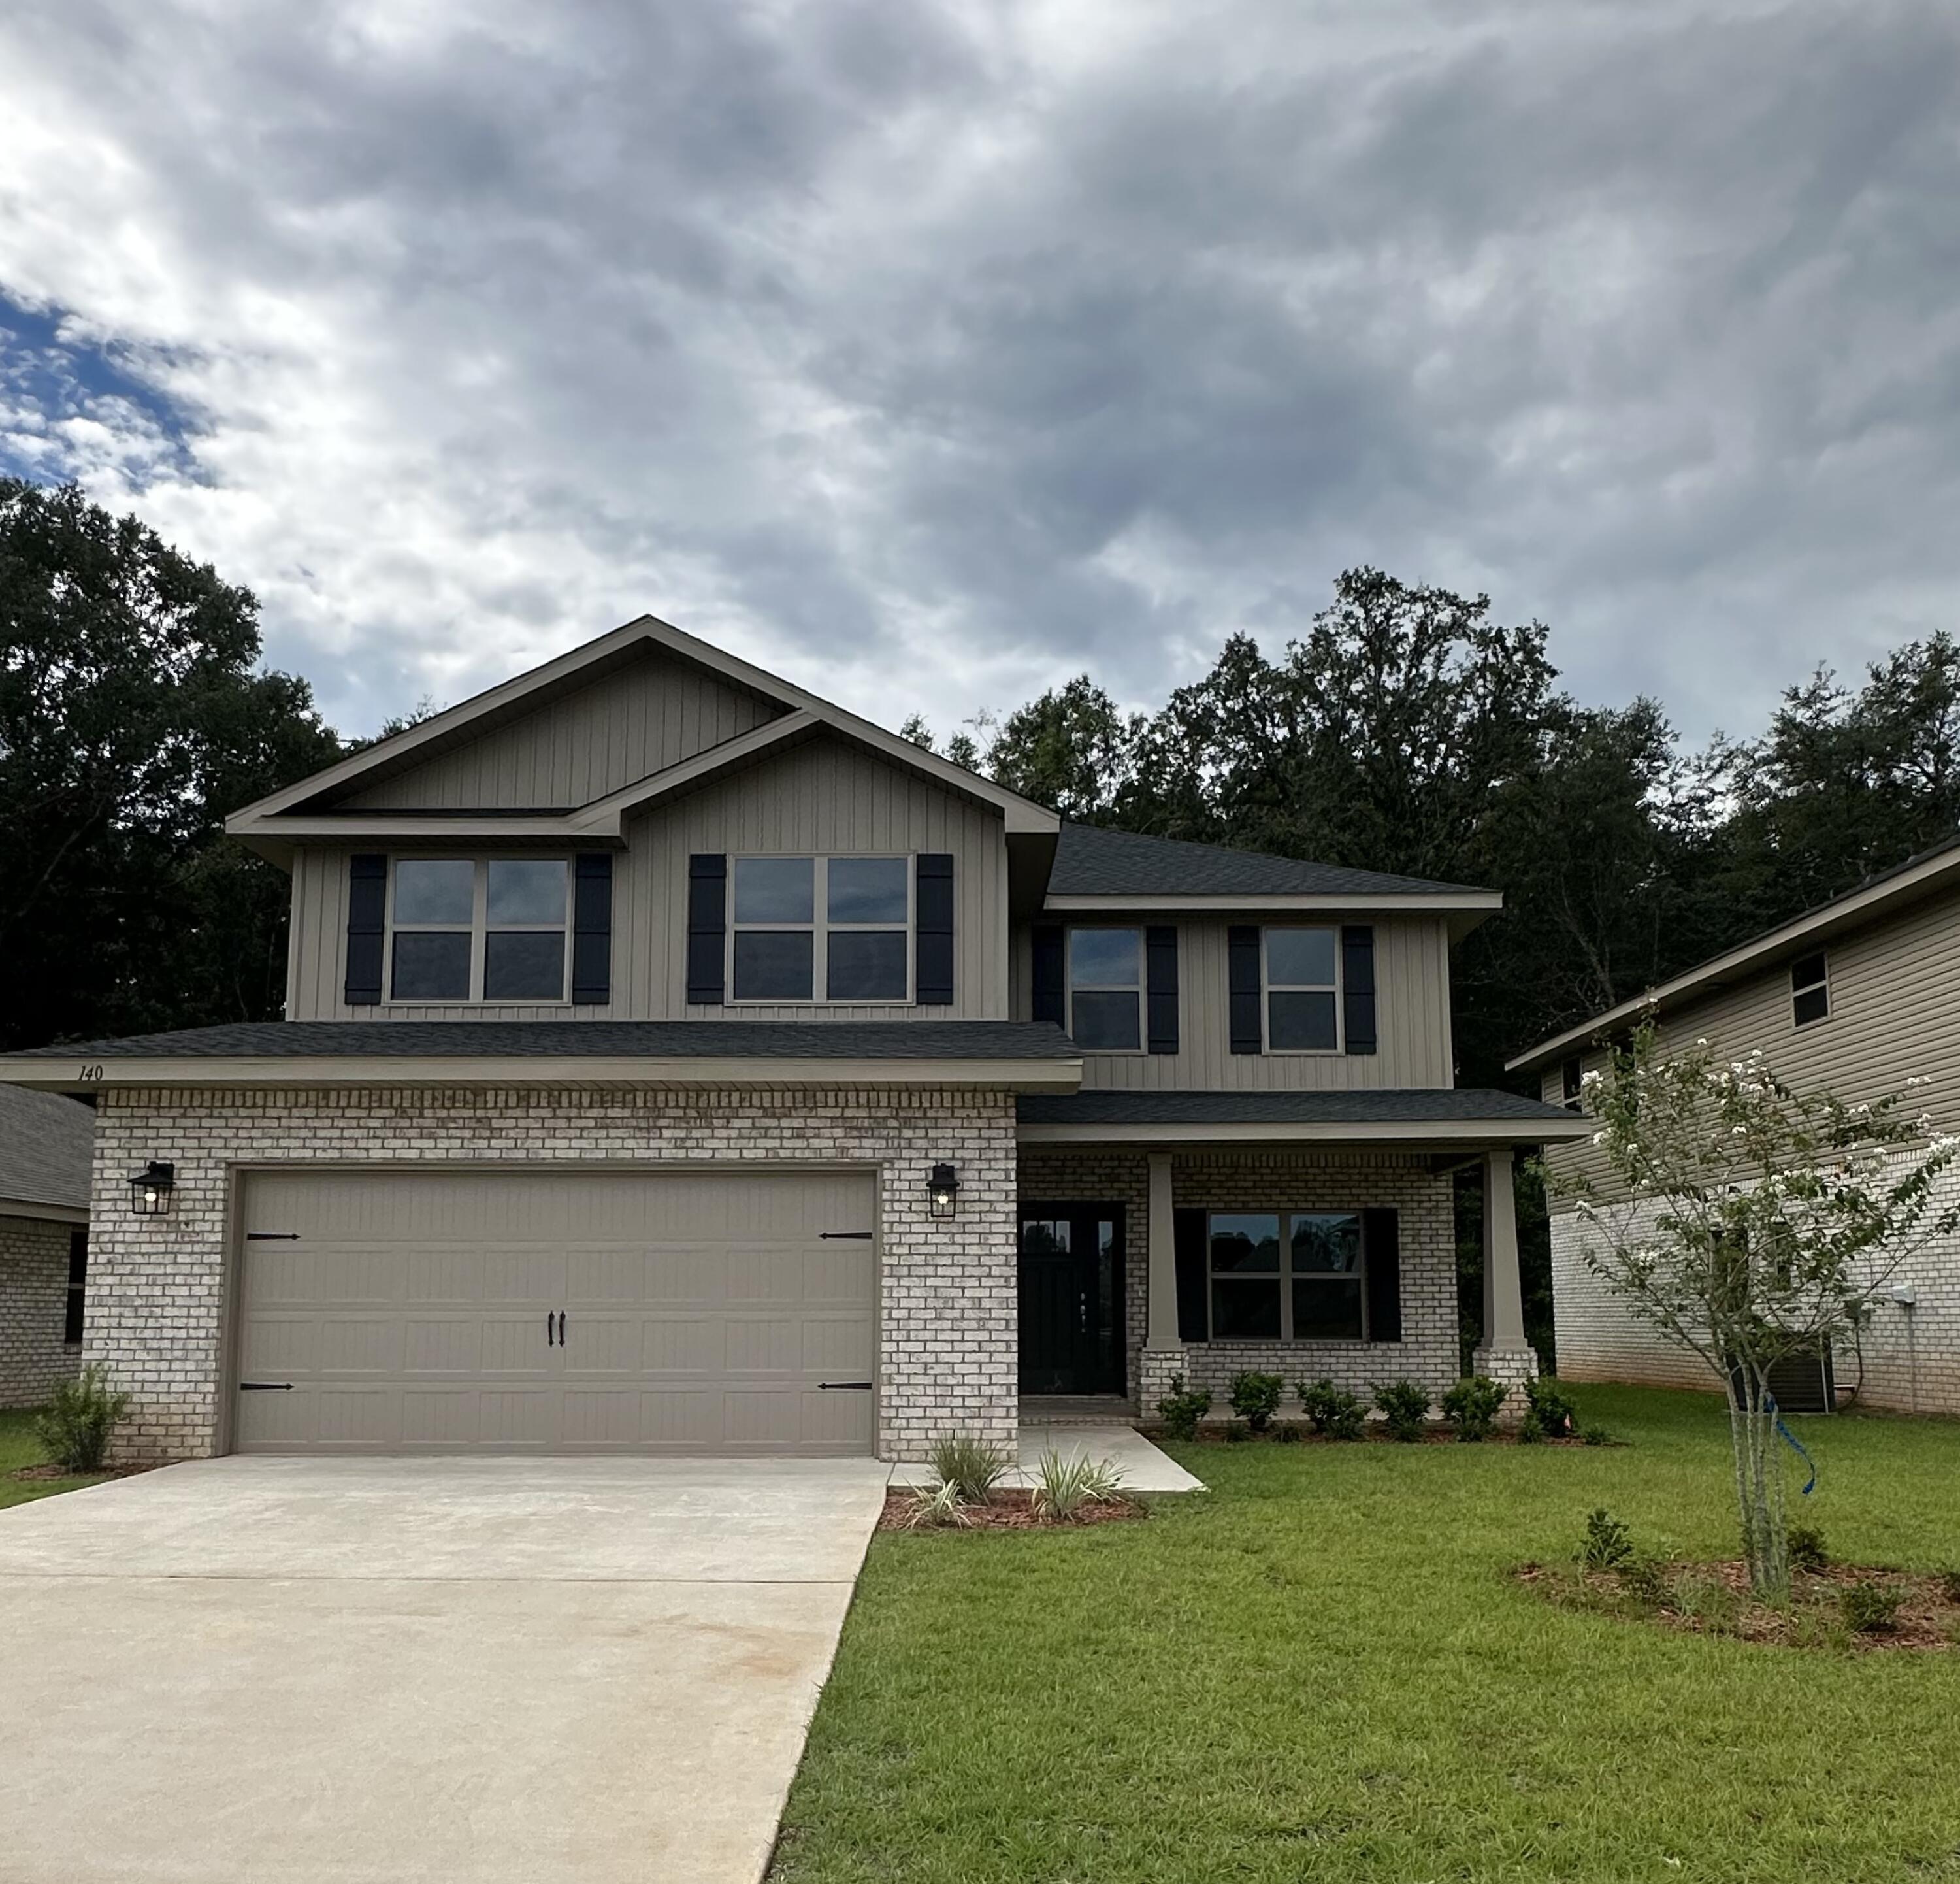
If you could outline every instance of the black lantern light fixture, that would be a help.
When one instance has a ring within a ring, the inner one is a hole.
[[[144,1170],[131,1176],[130,1182],[132,1213],[139,1216],[160,1216],[168,1213],[174,1188],[174,1165],[171,1162],[149,1160]]]
[[[927,1185],[930,1213],[933,1219],[944,1220],[955,1217],[959,1183],[955,1167],[950,1163],[940,1162],[934,1165]]]

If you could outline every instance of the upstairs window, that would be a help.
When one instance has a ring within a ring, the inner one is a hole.
[[[1791,969],[1791,986],[1794,1025],[1800,1027],[1828,1018],[1830,1005],[1827,955],[1822,951],[1793,961]]]
[[[454,1002],[529,1001],[558,1002],[565,999],[566,947],[570,872],[564,858],[451,859],[402,858],[393,863],[390,898],[390,999],[397,1001]]]
[[[1580,1109],[1583,1087],[1583,1063],[1580,1056],[1566,1057],[1561,1062],[1561,1074],[1562,1103],[1569,1109]]]
[[[1211,1338],[1218,1341],[1362,1341],[1365,1337],[1360,1217],[1354,1212],[1212,1213],[1207,1224]]]
[[[1272,1052],[1339,1051],[1338,934],[1334,928],[1271,927],[1263,933],[1267,1050]]]
[[[911,998],[912,870],[907,857],[738,857],[733,861],[733,917],[730,929],[730,981],[734,1002],[908,1002]]]
[[[1068,934],[1068,979],[1069,1009],[1068,1030],[1082,1050],[1099,1052],[1141,1052],[1143,1046],[1143,931],[1136,928],[1072,928]]]

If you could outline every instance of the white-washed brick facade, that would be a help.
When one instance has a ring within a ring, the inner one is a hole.
[[[1424,1157],[1390,1153],[1230,1152],[1178,1154],[1172,1160],[1173,1207],[1251,1211],[1395,1209],[1398,1214],[1403,1339],[1395,1344],[1332,1342],[1191,1344],[1172,1362],[1144,1354],[1148,1279],[1147,1159],[1144,1153],[1028,1147],[1020,1154],[1021,1195],[1043,1201],[1122,1201],[1125,1206],[1128,1379],[1147,1416],[1165,1391],[1173,1370],[1213,1393],[1221,1411],[1229,1380],[1241,1370],[1278,1372],[1287,1382],[1289,1405],[1296,1382],[1326,1377],[1365,1396],[1374,1384],[1407,1378],[1440,1395],[1459,1374],[1453,1191],[1450,1178],[1433,1175]]]
[[[223,1443],[226,1302],[231,1241],[229,1219],[242,1166],[508,1162],[860,1165],[879,1173],[880,1309],[879,1450],[881,1456],[916,1460],[940,1434],[959,1431],[1007,1444],[1017,1428],[1015,1152],[1013,1095],[956,1089],[483,1089],[460,1087],[199,1090],[131,1087],[106,1091],[97,1116],[87,1350],[134,1399],[117,1450],[129,1462],[206,1456]],[[177,1192],[169,1215],[139,1218],[129,1212],[127,1175],[153,1157],[175,1162]],[[924,1185],[931,1165],[955,1163],[962,1182],[956,1219],[931,1219]]]
[[[43,1403],[59,1383],[76,1374],[81,1350],[63,1343],[72,1229],[68,1224],[42,1220],[0,1216],[0,1408],[33,1407]]]

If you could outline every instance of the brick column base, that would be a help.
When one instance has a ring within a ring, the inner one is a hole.
[[[1537,1377],[1538,1369],[1535,1351],[1529,1346],[1521,1347],[1484,1346],[1475,1349],[1472,1356],[1473,1371],[1499,1383],[1508,1389],[1499,1418],[1503,1424],[1513,1424],[1524,1417],[1525,1402],[1520,1390],[1526,1383]]]
[[[1155,1349],[1146,1347],[1138,1356],[1138,1398],[1140,1416],[1146,1420],[1156,1418],[1157,1403],[1173,1392],[1176,1381],[1187,1374],[1188,1356],[1182,1346],[1175,1348]]]

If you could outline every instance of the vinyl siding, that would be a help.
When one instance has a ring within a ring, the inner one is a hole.
[[[1440,918],[1369,917],[1376,937],[1378,1050],[1373,1055],[1230,1053],[1227,944],[1231,917],[1179,919],[1179,1052],[1174,1055],[1085,1054],[1084,1088],[1199,1090],[1351,1090],[1359,1088],[1446,1088],[1454,1084],[1447,931]],[[1031,1017],[1031,928],[1022,924],[1015,934],[1013,1016]]]
[[[353,1010],[343,1001],[348,851],[375,845],[301,850],[294,867],[288,1015],[290,1019],[439,1019],[740,1018],[762,1020],[997,1019],[1007,1017],[1006,845],[998,813],[891,765],[838,738],[809,741],[628,820],[626,850],[614,857],[612,1002],[603,1007],[540,1004],[396,1004]],[[949,852],[955,857],[956,1004],[921,1010],[907,1004],[689,1007],[686,1001],[685,944],[688,859],[695,851],[747,854],[911,854]],[[456,847],[444,854],[489,854]]]
[[[775,718],[784,709],[663,652],[654,651],[507,724],[350,794],[336,805],[337,810],[379,810],[566,807],[584,804]]]

